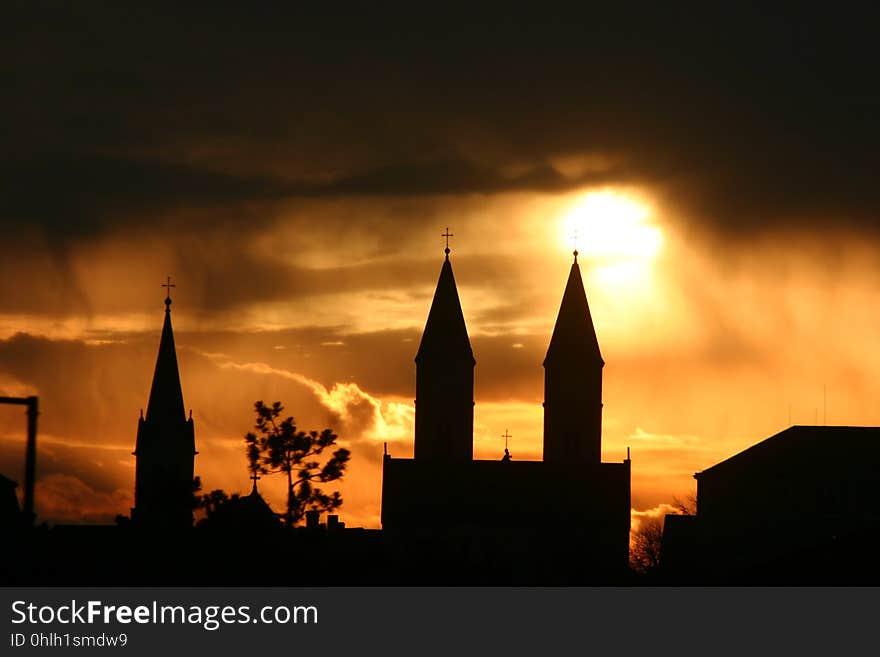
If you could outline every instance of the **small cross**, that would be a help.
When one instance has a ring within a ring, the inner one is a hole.
[[[508,429],[506,429],[504,434],[501,437],[505,438],[505,450],[507,450],[508,446],[508,440],[513,436],[509,434]]]
[[[250,478],[253,482],[253,492],[256,492],[257,488],[257,481],[262,478],[254,471],[254,472]]]
[[[167,289],[167,298],[170,299],[170,289],[174,287],[176,287],[176,285],[171,283],[171,279],[169,275],[167,278],[167,282],[166,283],[161,285],[161,287],[163,287]]]
[[[445,252],[447,256],[448,256],[450,252],[449,243],[449,237],[451,237],[455,235],[450,233],[449,234],[449,229],[447,226],[444,233],[440,235],[446,238],[446,245]]]
[[[574,262],[577,263],[577,258],[579,254],[577,249],[578,241],[578,230],[576,227],[573,231],[573,236],[572,236],[574,247],[573,253],[574,257]]]

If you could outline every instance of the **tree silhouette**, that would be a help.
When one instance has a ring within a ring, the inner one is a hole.
[[[202,495],[200,502],[200,508],[204,508],[206,515],[206,519],[210,519],[223,507],[231,502],[234,502],[240,498],[239,494],[235,493],[230,496],[222,489],[215,489],[209,493]]]
[[[633,569],[644,574],[648,574],[656,570],[660,565],[661,551],[665,521],[663,516],[643,516],[639,521],[637,529],[632,533],[630,549],[630,563]],[[675,511],[675,515],[693,516],[697,514],[697,499],[695,494],[689,494],[681,498],[674,496],[671,506]]]
[[[342,478],[350,457],[350,450],[343,448],[336,449],[322,466],[319,458],[325,450],[336,445],[337,435],[330,430],[304,432],[297,429],[293,417],[282,418],[283,407],[279,401],[269,406],[258,400],[254,405],[256,416],[255,428],[257,433],[250,432],[244,437],[250,472],[254,475],[282,473],[286,474],[288,490],[286,512],[284,516],[285,525],[289,527],[300,521],[308,510],[331,511],[341,506],[343,500],[338,492],[327,494],[313,484],[335,481]]]
[[[646,574],[656,570],[660,564],[661,547],[663,535],[664,522],[663,517],[645,516],[639,519],[638,528],[633,532],[630,549],[630,563],[635,571]]]
[[[193,480],[192,489],[192,502],[194,510],[203,510],[206,516],[198,520],[196,526],[203,526],[208,521],[224,506],[239,499],[239,494],[232,494],[230,497],[223,489],[217,489],[205,494],[201,494],[202,486],[200,477],[196,476]]]
[[[697,515],[697,499],[695,494],[688,494],[682,499],[676,496],[673,496],[673,501],[672,505],[678,515]]]
[[[191,505],[194,510],[203,507],[203,497],[201,494],[202,485],[200,476],[194,476],[191,489],[192,496]]]

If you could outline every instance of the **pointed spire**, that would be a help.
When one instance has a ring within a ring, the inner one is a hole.
[[[170,313],[171,296],[165,298],[165,316],[155,370],[146,415],[147,420],[159,420],[185,421],[185,414]],[[169,282],[162,286],[170,288],[175,286]]]
[[[466,358],[475,363],[469,339],[447,248],[446,258],[443,263],[431,307],[416,358],[417,363],[423,358],[454,359]]]
[[[416,357],[416,382],[414,459],[465,462],[473,459],[473,411],[474,407],[473,388],[475,361],[471,347],[459,298],[447,247],[438,282]]]
[[[604,364],[601,354],[586,295],[577,259],[578,252],[574,251],[574,258],[544,363],[545,365],[552,359],[557,357],[567,359],[574,357],[586,357],[599,363]]]

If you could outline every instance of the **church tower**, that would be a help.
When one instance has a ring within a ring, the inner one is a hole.
[[[450,262],[447,231],[446,257],[442,267],[423,335],[416,358],[415,444],[414,455],[415,460],[470,461],[473,457],[474,359]]]
[[[193,419],[185,414],[170,313],[170,287],[170,277],[166,286],[169,293],[165,300],[165,317],[146,415],[139,418],[135,455],[136,461],[135,506],[132,510],[132,522],[138,525],[158,529],[183,529],[191,527],[193,519],[192,494],[195,448]]]
[[[604,365],[590,312],[575,251],[574,258],[551,339],[543,365],[545,370],[544,433],[543,458],[545,462],[572,464],[599,464],[601,459],[602,372]]]

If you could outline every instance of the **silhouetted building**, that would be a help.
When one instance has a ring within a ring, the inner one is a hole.
[[[211,516],[199,523],[206,528],[212,530],[248,535],[259,535],[281,530],[282,524],[278,516],[254,487],[249,495],[241,496],[235,496],[227,502],[219,506]]]
[[[575,256],[545,363],[545,428],[543,461],[481,460],[472,459],[473,431],[473,357],[447,251],[418,354],[415,447],[413,459],[393,458],[386,454],[383,466],[382,527],[399,538],[418,537],[423,547],[445,559],[457,552],[466,566],[505,567],[514,581],[576,581],[604,574],[613,576],[627,568],[630,522],[630,461],[601,464],[601,379],[603,363]],[[455,559],[448,568],[456,569]]]
[[[132,510],[132,522],[141,527],[176,529],[192,527],[193,518],[193,484],[195,447],[192,415],[187,419],[185,412],[171,321],[170,296],[165,299],[165,317],[146,415],[139,418],[135,455],[136,461],[135,506]]]
[[[697,479],[697,514],[693,516],[667,516],[661,560],[664,570],[672,576],[697,579],[815,582],[842,580],[865,581],[870,572],[875,578],[880,571],[866,553],[880,535],[880,427],[793,426],[693,476]]]

